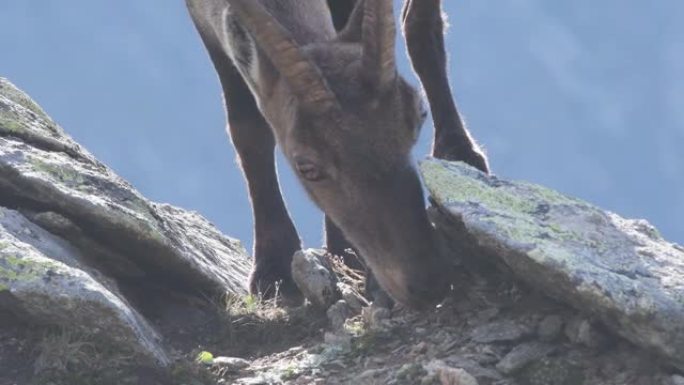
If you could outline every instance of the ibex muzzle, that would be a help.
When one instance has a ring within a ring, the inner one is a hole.
[[[422,188],[410,154],[425,116],[418,93],[397,72],[395,57],[395,26],[392,0],[359,0],[343,31],[335,31],[327,3],[323,0],[187,0],[190,11],[217,70],[224,89],[230,129],[249,187],[255,218],[255,265],[250,284],[252,292],[268,293],[276,281],[282,281],[284,294],[293,291],[289,269],[292,252],[299,248],[299,240],[280,195],[273,163],[273,145],[277,142],[310,196],[359,252],[382,287],[396,300],[414,308],[437,302],[443,297],[449,285],[447,264],[438,253],[432,229],[426,215]]]

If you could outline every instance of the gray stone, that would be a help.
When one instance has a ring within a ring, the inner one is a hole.
[[[669,358],[679,369],[684,368],[684,250],[662,239],[656,230],[645,221],[627,219],[543,187],[523,182],[512,182],[483,174],[465,164],[429,159],[420,165],[429,192],[438,209],[433,218],[441,231],[450,241],[451,249],[456,249],[456,243],[470,247],[461,256],[473,255],[506,265],[517,277],[541,291],[584,312],[597,316],[607,327],[636,344]]]
[[[211,365],[222,370],[231,372],[235,372],[250,366],[250,361],[241,358],[231,357],[226,357],[220,356],[214,358]]]
[[[172,281],[181,282],[198,291],[206,291],[222,294],[226,292],[246,294],[245,281],[251,266],[247,254],[238,241],[224,236],[209,222],[197,214],[164,204],[157,204],[146,199],[131,186],[76,143],[24,94],[5,79],[0,79],[0,205],[16,205],[42,213],[50,213],[57,221],[44,220],[53,226],[50,230],[70,241],[72,237],[80,241],[84,238],[117,254],[135,266],[145,266],[146,273]]]
[[[295,252],[292,262],[292,276],[297,286],[307,300],[313,305],[322,309],[326,309],[336,302],[340,298],[340,294],[337,288],[337,279],[326,260],[326,250],[305,249]]]
[[[28,322],[61,327],[86,333],[125,351],[133,351],[157,364],[166,365],[169,361],[161,346],[158,334],[118,288],[125,283],[126,292],[149,298],[148,287],[153,286],[165,293],[163,301],[150,301],[161,307],[169,290],[190,295],[201,293],[219,296],[227,293],[246,295],[246,282],[251,263],[247,254],[238,241],[224,236],[209,222],[197,214],[168,205],[151,202],[75,142],[58,126],[25,94],[5,79],[0,77],[0,312],[10,311]]]
[[[589,320],[580,318],[572,318],[567,324],[564,331],[565,335],[571,342],[594,348],[599,348],[607,342],[607,337],[593,325]]]
[[[560,335],[563,329],[563,320],[561,316],[555,315],[550,315],[545,317],[544,317],[537,327],[537,333],[540,339],[544,341],[553,341],[557,339]]]
[[[367,325],[372,329],[382,329],[386,327],[391,316],[391,312],[388,308],[384,307],[376,306],[374,303],[370,306],[364,308],[362,312],[362,316]]]
[[[326,344],[333,345],[347,349],[351,346],[352,340],[352,336],[346,333],[340,333],[324,332],[324,341]]]
[[[443,385],[478,385],[478,380],[465,370],[464,369],[451,367],[440,360],[434,360],[425,365],[425,368],[428,374],[432,375],[439,379],[440,383]]]
[[[347,304],[355,314],[360,314],[363,308],[369,305],[369,302],[360,294],[349,285],[342,282],[338,282],[337,285],[342,297],[346,302]]]
[[[344,325],[346,320],[352,315],[352,311],[347,304],[345,300],[339,300],[328,309],[326,313],[331,325],[333,331],[341,330]]]
[[[86,258],[64,240],[49,233],[31,222],[18,212],[0,207],[0,300],[5,296],[11,297],[12,301],[0,301],[0,305],[9,306],[1,312],[8,310],[27,320],[41,324],[56,325],[91,335],[121,351],[130,351],[154,364],[168,365],[170,361],[160,343],[160,337],[150,324],[128,303],[111,280],[103,279],[90,271],[81,261]]]
[[[532,342],[517,346],[508,353],[504,357],[496,366],[497,370],[505,374],[510,374],[524,367],[532,362],[536,361],[545,356],[553,351],[553,347],[547,344],[536,342]]]
[[[546,358],[531,363],[515,374],[516,384],[521,385],[582,385],[586,384],[586,376],[584,373],[583,368],[576,363],[563,358],[550,359]],[[627,384],[624,382],[614,382],[617,384]]]
[[[531,334],[531,330],[525,326],[509,320],[501,320],[482,325],[473,329],[470,335],[473,341],[480,343],[507,342],[511,342],[519,340]]]
[[[497,371],[483,366],[482,362],[477,362],[480,360],[473,360],[472,354],[466,357],[456,355],[448,357],[444,359],[449,366],[463,369],[475,377],[478,381],[487,384],[496,383],[498,384],[502,379],[502,375]]]

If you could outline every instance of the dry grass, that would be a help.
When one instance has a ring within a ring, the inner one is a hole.
[[[117,347],[112,347],[102,343],[95,336],[76,332],[61,328],[44,330],[34,348],[35,360],[33,364],[36,384],[48,380],[56,384],[78,385],[83,384],[125,384],[127,379],[120,376],[136,363],[137,356],[132,352],[126,352]]]

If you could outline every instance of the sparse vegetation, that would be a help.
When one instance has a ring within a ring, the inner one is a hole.
[[[35,384],[41,384],[49,381],[55,384],[73,385],[114,384],[134,384],[136,379],[131,368],[137,364],[136,354],[132,352],[125,352],[118,348],[111,348],[92,335],[78,333],[62,328],[44,330],[35,347],[35,360],[33,365],[36,377]]]

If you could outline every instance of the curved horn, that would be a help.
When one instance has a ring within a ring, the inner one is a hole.
[[[380,91],[385,90],[387,86],[393,83],[397,75],[395,59],[395,41],[396,29],[395,25],[392,0],[364,0],[364,14],[362,31],[363,57],[363,66],[367,75],[367,80]]]
[[[251,0],[228,0],[232,10],[238,17],[242,24],[253,37],[261,50],[265,53],[289,86],[291,90],[304,107],[314,112],[319,112],[323,113],[339,105],[336,97],[330,89],[318,69],[303,52],[290,34],[263,6],[259,1]]]

